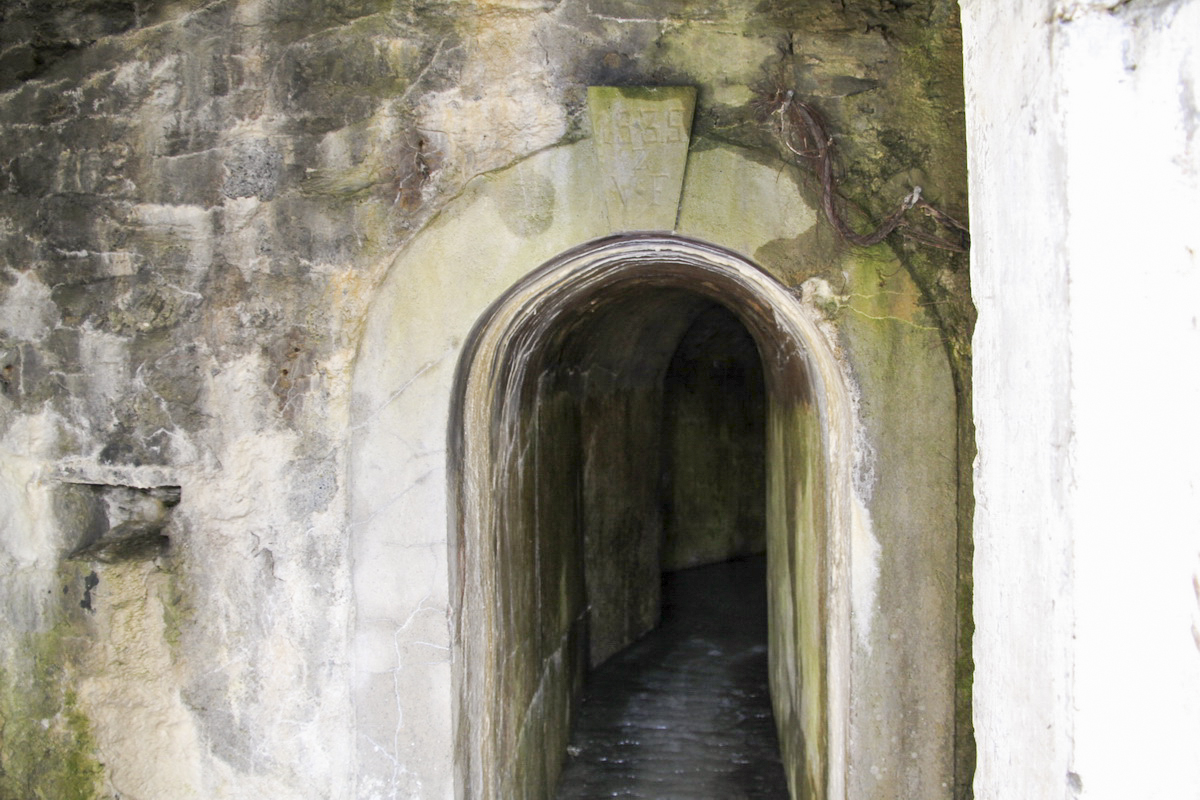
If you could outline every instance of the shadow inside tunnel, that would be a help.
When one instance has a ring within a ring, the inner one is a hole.
[[[663,616],[661,625],[590,672],[556,796],[561,800],[593,800],[600,797],[657,798],[788,798],[768,688],[767,613],[764,557],[757,556],[663,574]]]

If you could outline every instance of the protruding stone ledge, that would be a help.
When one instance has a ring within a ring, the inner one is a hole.
[[[60,522],[75,545],[66,557],[71,560],[109,563],[155,559],[166,551],[170,541],[166,532],[173,508],[180,503],[182,491],[177,479],[167,468],[155,466],[109,465],[82,459],[68,459],[56,464],[53,473],[59,484],[55,494],[55,509]]]
[[[174,486],[180,483],[177,472],[169,467],[154,465],[107,464],[83,457],[72,457],[59,460],[52,468],[51,475],[55,480],[66,483],[75,483],[130,487],[144,489],[149,489],[162,486]]]

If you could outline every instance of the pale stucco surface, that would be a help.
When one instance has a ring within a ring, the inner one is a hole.
[[[1180,798],[1200,794],[1200,639],[1197,635],[1200,497],[1197,491],[1197,426],[1200,284],[1197,270],[1200,154],[1196,149],[1199,3],[963,3],[973,229],[972,277],[979,318],[975,339],[975,412],[979,449],[976,471],[975,719],[979,752],[976,797]]]

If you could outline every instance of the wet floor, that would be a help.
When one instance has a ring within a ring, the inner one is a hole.
[[[697,799],[788,798],[766,683],[767,662],[764,560],[757,558],[669,573],[664,579],[663,624],[590,674],[557,795],[560,800],[594,800],[601,798]]]

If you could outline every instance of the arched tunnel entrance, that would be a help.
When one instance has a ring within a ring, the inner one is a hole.
[[[457,524],[451,555],[454,616],[457,779],[462,797],[548,797],[555,787],[584,673],[651,629],[660,618],[660,572],[766,551],[771,694],[793,797],[838,797],[842,792],[848,607],[839,576],[845,565],[846,446],[849,415],[838,373],[815,328],[786,290],[743,258],[702,243],[660,235],[618,237],[584,246],[546,264],[499,300],[476,327],[460,361],[451,431],[453,501]]]
[[[589,638],[592,665],[572,727],[571,742],[555,797],[559,800],[588,800],[599,797],[788,797],[767,686],[766,551],[766,392],[761,359],[754,339],[734,313],[722,305],[686,291],[646,289],[623,301],[615,296],[600,312],[578,321],[588,345],[584,353],[561,352],[553,368],[587,375],[596,368],[626,396],[645,395],[653,406],[632,440],[611,440],[605,427],[611,394],[590,398],[587,379],[576,381],[574,394],[584,430],[583,522],[585,583],[590,606],[589,625],[609,635]],[[612,552],[593,536],[601,527],[592,510],[615,512],[628,491],[610,486],[612,456],[634,460],[635,480],[658,490],[639,516],[660,530],[638,554],[654,563],[632,566],[622,552]],[[615,639],[592,598],[609,599],[608,587],[626,574],[644,575],[644,592],[655,587],[647,570],[655,565],[662,571],[661,618],[654,629],[616,654],[608,653],[637,630]],[[660,335],[665,339],[636,353],[621,351],[626,332],[635,332],[644,346]],[[594,459],[598,449],[610,458]]]
[[[546,339],[539,353],[537,396],[528,412],[536,415],[536,473],[524,478],[536,487],[540,530],[555,528],[580,548],[585,594],[588,662],[597,665],[654,626],[659,618],[659,572],[765,551],[765,394],[761,364],[753,338],[732,312],[719,303],[691,291],[629,282],[598,292]]]

